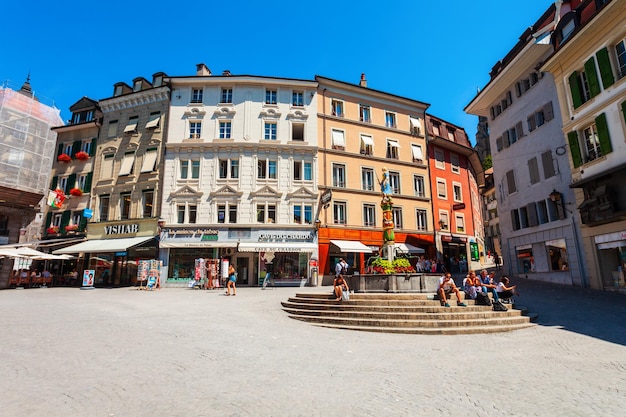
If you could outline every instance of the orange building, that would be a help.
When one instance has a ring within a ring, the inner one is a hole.
[[[481,163],[477,153],[472,147],[464,129],[428,114],[426,116],[428,140],[428,155],[431,186],[433,190],[433,213],[436,224],[435,242],[437,249],[437,258],[444,260],[446,268],[452,272],[462,272],[468,268],[479,268],[484,260],[484,232],[478,188],[484,186],[484,175]]]
[[[431,204],[431,193],[426,156],[426,139],[423,122],[429,104],[368,88],[363,74],[358,85],[316,76],[318,84],[318,142],[319,190],[332,194],[332,199],[320,208],[317,218],[319,253],[319,270],[329,279],[339,258],[345,258],[356,273],[364,273],[367,259],[378,253],[383,244],[383,238],[380,181],[384,167],[387,171],[394,205],[392,213],[395,226],[395,239],[397,250],[418,254],[434,251],[434,231]]]

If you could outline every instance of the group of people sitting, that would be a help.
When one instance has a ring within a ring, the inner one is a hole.
[[[487,297],[490,292],[495,302],[499,301],[513,303],[513,295],[519,295],[515,285],[509,286],[510,281],[507,276],[502,276],[500,280],[496,283],[495,276],[495,272],[488,273],[487,270],[482,270],[479,277],[474,270],[470,270],[463,282],[463,290],[465,295],[465,299],[470,299],[475,300],[479,298]],[[460,290],[456,286],[450,273],[446,273],[440,280],[438,292],[441,305],[447,307],[451,307],[447,301],[453,292],[456,296],[458,306],[466,306],[461,297]]]

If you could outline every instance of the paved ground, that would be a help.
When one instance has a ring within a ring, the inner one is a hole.
[[[91,417],[128,416],[582,416],[624,416],[626,408],[626,296],[524,281],[518,283],[522,295],[518,300],[540,315],[537,327],[501,334],[445,336],[395,335],[327,329],[288,319],[279,304],[297,291],[331,291],[327,289],[299,288],[268,289],[240,288],[236,297],[225,297],[222,292],[180,289],[147,292],[130,289],[99,289],[87,291],[71,288],[59,288],[0,291],[0,416],[87,416]]]

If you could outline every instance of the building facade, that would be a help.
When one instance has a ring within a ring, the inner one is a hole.
[[[622,1],[564,1],[560,20],[553,33],[552,41],[555,51],[542,65],[541,70],[549,72],[556,81],[556,91],[560,105],[560,116],[563,120],[562,131],[567,138],[567,146],[563,147],[572,175],[556,190],[562,195],[554,195],[565,210],[579,213],[581,221],[582,244],[587,263],[591,288],[624,291],[624,270],[626,266],[626,182],[626,143],[626,28],[623,23],[626,18],[626,3]]]
[[[537,70],[552,52],[549,37],[561,15],[561,9],[553,4],[532,26],[523,33],[515,47],[492,68],[490,81],[465,109],[468,113],[489,118],[489,128],[493,166],[493,177],[496,190],[504,268],[512,275],[565,284],[586,286],[585,265],[581,252],[577,215],[560,202],[573,200],[573,192],[566,186],[571,176],[565,148],[565,138],[561,131],[562,124],[554,78],[551,74]]]
[[[168,282],[187,281],[194,276],[195,259],[227,259],[238,271],[238,285],[257,285],[271,271],[275,284],[311,283],[314,277],[310,267],[317,260],[317,238],[314,220],[318,197],[317,121],[317,104],[316,83],[312,81],[243,75],[234,76],[227,71],[215,76],[204,64],[199,64],[195,76],[167,77],[172,93],[164,174],[161,217],[164,223],[160,243],[161,257],[167,265]]]
[[[425,116],[428,104],[368,88],[364,74],[358,85],[316,76],[318,84],[319,188],[333,198],[322,206],[318,217],[319,235],[319,266],[329,285],[336,262],[342,257],[347,260],[356,274],[365,272],[367,258],[378,255],[383,245],[383,218],[380,183],[384,175],[388,176],[393,204],[392,219],[395,230],[395,242],[400,251],[421,255],[429,250],[434,254],[434,234],[426,143]]]

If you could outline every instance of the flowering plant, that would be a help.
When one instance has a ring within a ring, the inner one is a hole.
[[[63,153],[59,155],[57,159],[59,162],[63,162],[68,163],[66,162],[71,162],[72,158],[67,154]]]
[[[48,228],[47,231],[48,234],[57,234],[59,231],[59,227],[57,226],[52,226]]]
[[[73,224],[65,226],[65,230],[68,231],[74,231],[78,230],[79,226],[75,224]]]
[[[89,155],[88,153],[83,151],[80,151],[75,154],[75,158],[82,161],[89,159]]]
[[[392,262],[386,259],[380,258],[376,258],[372,263],[372,271],[376,274],[383,274],[406,273],[411,273],[416,272],[414,268],[410,263],[408,259],[400,258],[396,259]]]
[[[82,196],[83,194],[82,190],[78,188],[71,188],[69,192],[70,195],[78,197],[78,196]]]

